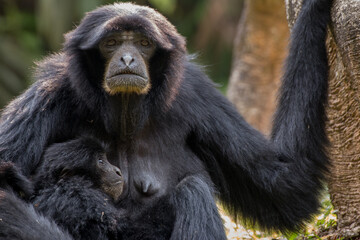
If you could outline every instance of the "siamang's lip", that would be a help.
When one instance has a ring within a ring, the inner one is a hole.
[[[111,181],[106,181],[101,184],[103,184],[107,186],[111,186],[110,187],[118,185],[122,185],[124,183],[123,180],[118,180],[120,181],[116,181],[112,182],[113,181],[109,182]]]
[[[114,185],[122,184],[124,182],[121,180],[118,181],[111,184]]]
[[[141,75],[137,73],[128,71],[123,71],[125,72],[119,72],[114,74],[109,77],[110,78],[116,77],[119,76],[136,76],[144,79],[146,78]]]

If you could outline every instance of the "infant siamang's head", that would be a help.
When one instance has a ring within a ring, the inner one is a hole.
[[[81,176],[92,181],[95,187],[99,187],[103,191],[115,200],[118,200],[123,191],[123,178],[119,168],[109,163],[105,154],[106,150],[105,145],[92,138],[87,137],[84,137],[62,143],[57,143],[50,146],[45,152],[42,165],[37,178],[37,187],[43,188],[50,184],[54,184],[61,179],[70,178],[74,176]]]

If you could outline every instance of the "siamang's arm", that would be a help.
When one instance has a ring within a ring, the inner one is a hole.
[[[79,176],[74,176],[68,179],[62,179],[58,181],[56,185],[51,186],[37,192],[33,200],[33,203],[37,211],[54,220],[60,226],[66,230],[76,239],[116,239],[117,232],[117,228],[123,228],[121,217],[112,203],[111,198],[94,187],[92,182]]]
[[[10,191],[4,191],[0,190],[0,239],[24,239],[33,240],[44,239],[65,240],[69,240],[73,239],[68,233],[59,227],[51,220],[38,213],[31,204],[27,204]]]
[[[64,105],[73,104],[66,99],[70,93],[65,91],[66,87],[64,82],[60,82],[64,77],[59,74],[64,64],[61,64],[61,57],[57,55],[53,59],[48,58],[37,76],[39,80],[32,85],[28,90],[9,104],[2,113],[0,121],[0,161],[7,161],[14,162],[26,176],[30,175],[39,163],[41,155],[47,145],[56,134],[65,134],[72,128],[69,126],[64,126],[68,121],[65,120],[70,117],[72,113],[64,109],[74,109]]]
[[[129,220],[121,219],[124,224],[120,230],[124,239],[165,240],[169,239],[174,240],[192,239],[203,240],[225,240],[226,238],[221,217],[219,215],[214,199],[214,190],[209,184],[210,180],[198,175],[192,175],[186,177],[173,189],[164,196],[157,200],[154,204],[146,206],[146,210],[134,219]]]
[[[0,162],[0,188],[4,190],[10,191],[14,191],[22,197],[26,199],[28,199],[33,193],[33,185],[21,172],[12,162]]]
[[[219,214],[214,200],[210,201],[213,197],[213,193],[212,189],[205,180],[198,176],[188,176],[179,183],[171,194],[170,199],[170,203],[174,206],[176,216],[172,234],[170,239],[173,240],[189,239],[210,240],[219,240],[226,239],[226,237],[223,226],[222,220]]]
[[[297,202],[307,201],[296,195],[298,189],[291,186],[292,179],[289,173],[288,163],[282,162],[277,155],[275,148],[271,148],[271,142],[265,138],[243,120],[228,102],[218,93],[213,92],[210,97],[216,101],[216,105],[207,105],[208,114],[201,113],[201,124],[197,125],[188,140],[189,145],[192,149],[206,164],[212,180],[220,193],[220,198],[231,213],[237,218],[237,214],[241,214],[240,219],[246,221],[250,225],[257,224],[268,230],[283,228],[288,229],[299,223],[303,217],[294,217],[292,213],[302,206]],[[282,197],[289,198],[289,202],[280,198]],[[295,181],[306,181],[297,177]],[[310,204],[316,204],[315,198]],[[283,192],[282,196],[277,192]],[[303,159],[296,159],[297,162]]]
[[[199,120],[189,139],[189,144],[208,166],[212,179],[221,192],[221,198],[228,205],[230,212],[241,213],[243,218],[251,224],[258,224],[267,230],[278,229],[283,231],[296,229],[301,226],[304,220],[308,220],[318,207],[317,199],[328,163],[325,151],[325,147],[327,143],[324,127],[325,115],[324,106],[326,102],[328,69],[325,43],[327,27],[330,17],[331,0],[305,0],[300,14],[292,32],[289,55],[287,59],[280,96],[280,100],[270,141],[266,139],[243,120],[236,112],[230,104],[217,93],[204,85],[196,94],[198,97],[197,101],[192,101]],[[193,76],[199,85],[199,76]]]

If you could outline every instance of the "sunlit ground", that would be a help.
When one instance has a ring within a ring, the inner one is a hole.
[[[291,240],[310,239],[318,240],[322,239],[326,239],[326,236],[320,237],[318,236],[319,232],[330,228],[336,225],[336,214],[331,203],[328,195],[325,195],[322,204],[322,208],[319,215],[316,216],[312,222],[308,224],[306,229],[301,232],[292,234],[286,237],[278,234],[269,235],[262,232],[258,231],[247,229],[240,225],[233,222],[230,217],[229,218],[219,206],[221,215],[223,219],[226,232],[228,240],[244,240],[248,239],[261,240],[269,240],[276,239],[280,240],[287,239]]]

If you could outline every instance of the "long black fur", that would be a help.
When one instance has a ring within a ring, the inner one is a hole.
[[[38,212],[54,220],[57,224],[65,229],[71,234],[73,238],[78,240],[99,239],[103,240],[112,239],[137,240],[141,239],[150,240],[164,240],[169,239],[172,231],[174,218],[173,211],[169,202],[168,197],[164,197],[158,201],[153,206],[149,206],[142,214],[130,219],[120,210],[116,208],[114,201],[110,197],[100,190],[99,176],[94,175],[97,157],[105,151],[104,147],[105,145],[93,139],[86,137],[81,138],[62,143],[53,144],[45,152],[43,162],[35,178],[35,183],[36,187],[32,202]]]
[[[171,196],[171,203],[176,207],[175,212],[177,216],[171,240],[179,239],[177,240],[186,239],[200,239],[204,240],[209,239],[226,239],[224,232],[221,228],[221,218],[218,212],[217,206],[213,200],[213,193],[209,187],[207,181],[201,178],[201,176],[190,176],[183,179],[176,188],[175,191]],[[186,233],[183,229],[187,229]],[[190,221],[189,219],[194,219]]]
[[[0,162],[0,189],[6,190],[7,191],[11,191],[16,192],[18,196],[27,200],[33,193],[33,184],[22,174],[20,169],[19,169],[11,162]]]
[[[32,205],[26,203],[11,192],[0,190],[0,240],[35,240],[44,239],[65,240],[69,240],[73,239],[67,232],[62,229],[53,221],[37,212]]]
[[[45,148],[52,143],[68,140],[85,133],[111,143],[110,161],[122,169],[126,184],[124,197],[117,208],[128,210],[128,214],[135,214],[170,193],[177,192],[175,209],[184,209],[176,212],[176,223],[172,239],[183,239],[189,236],[195,236],[199,239],[213,239],[214,229],[223,233],[223,227],[210,195],[216,194],[235,217],[267,230],[296,230],[312,217],[319,205],[318,197],[328,165],[325,149],[327,142],[324,129],[324,107],[326,103],[328,70],[325,44],[326,28],[330,18],[331,0],[305,0],[299,17],[292,31],[289,56],[286,63],[279,104],[270,141],[247,124],[235,109],[213,86],[211,82],[198,66],[187,59],[184,39],[164,17],[152,9],[129,4],[117,4],[101,7],[87,14],[78,27],[67,34],[63,50],[39,63],[35,83],[4,110],[0,123],[0,157],[18,165],[27,177],[36,171]],[[110,32],[132,30],[144,33],[156,43],[157,50],[150,62],[150,69],[152,88],[147,95],[123,94],[109,97],[101,87],[105,63],[97,48],[97,43]],[[150,196],[145,196],[134,186],[139,182],[151,185],[157,192]],[[193,184],[185,185],[182,191],[175,190],[179,183],[189,176],[202,176]],[[200,206],[199,212],[206,213],[211,224],[204,220],[204,214],[193,215],[191,211],[196,206]],[[190,189],[195,185],[200,188],[195,192]],[[199,229],[202,236],[196,235]]]
[[[0,239],[5,240],[36,240],[43,239],[66,240],[71,240],[70,235],[58,226],[51,220],[43,216],[36,211],[31,204],[27,203],[19,197],[29,198],[32,194],[33,190],[31,182],[10,162],[2,162],[0,165]]]

